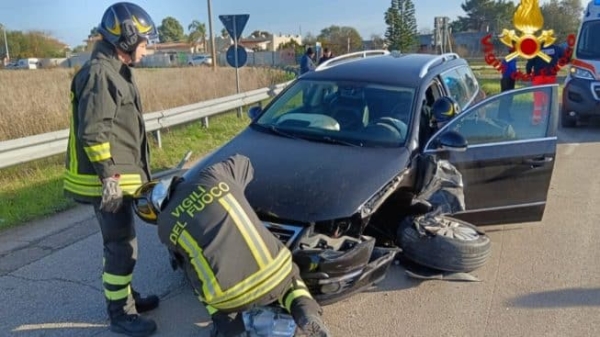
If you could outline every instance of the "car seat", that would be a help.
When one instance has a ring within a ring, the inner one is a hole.
[[[347,88],[339,88],[336,99],[332,103],[332,108],[331,117],[335,119],[339,124],[341,130],[356,130],[364,127],[368,118],[369,111],[364,98],[364,91],[360,88],[351,87]]]

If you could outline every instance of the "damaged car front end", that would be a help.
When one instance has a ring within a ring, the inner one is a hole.
[[[312,294],[318,302],[324,305],[336,302],[360,291],[382,280],[399,249],[395,247],[377,247],[375,237],[363,235],[356,237],[345,235],[334,237],[314,232],[314,225],[305,227],[268,222],[264,222],[265,226],[287,246],[293,253],[294,262],[298,265],[303,279]]]

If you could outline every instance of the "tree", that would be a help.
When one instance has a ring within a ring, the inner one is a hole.
[[[98,28],[97,27],[93,27],[90,31],[90,34],[88,35],[88,39],[90,39],[90,40],[95,37],[99,35],[100,35],[98,31]]]
[[[566,42],[567,36],[570,34],[576,34],[580,25],[583,8],[580,0],[550,0],[550,2],[543,5],[541,7],[542,14],[544,18],[544,29],[553,29],[558,42],[559,43]]]
[[[249,35],[250,38],[263,38],[270,39],[272,38],[272,34],[266,31],[256,30]]]
[[[30,31],[26,32],[18,31],[6,31],[8,43],[9,56],[13,59],[36,57],[37,58],[44,58],[65,57],[66,45],[58,40],[54,38],[47,33],[39,31]],[[0,36],[0,55],[5,56],[6,52],[4,46],[4,31]]]
[[[317,37],[314,36],[311,32],[307,32],[303,39],[303,44],[304,46],[308,46],[315,45],[315,44],[317,41]]]
[[[86,45],[79,45],[75,47],[72,51],[72,53],[76,53],[74,54],[80,53],[86,51],[87,47]]]
[[[512,27],[512,20],[516,7],[512,1],[504,0],[467,0],[460,6],[467,16],[459,16],[457,20],[451,23],[452,32],[473,31],[492,31],[497,33],[501,32],[503,28],[507,28]]]
[[[188,26],[189,35],[188,36],[188,41],[193,45],[195,50],[197,50],[198,42],[201,42],[205,53],[207,48],[206,43],[206,24],[202,23],[197,20],[193,20]]]
[[[352,27],[331,25],[332,26],[322,29],[320,33],[317,37],[317,40],[321,42],[324,47],[328,47],[335,56],[362,49],[363,43],[363,39],[356,29]]]
[[[370,46],[374,49],[383,49],[385,46],[385,41],[380,35],[376,34],[372,34],[370,38],[371,38],[372,45]]]
[[[226,28],[223,28],[221,31],[221,36],[223,39],[227,39],[229,38],[229,34]]]
[[[392,0],[390,8],[385,12],[384,17],[387,28],[384,36],[389,49],[394,50],[400,50],[401,30],[402,22],[399,11],[399,0]]]
[[[161,24],[158,28],[159,35],[159,39],[161,43],[168,42],[177,42],[185,40],[184,30],[182,26],[177,19],[169,16],[162,20]]]
[[[385,34],[386,43],[389,50],[397,50],[405,52],[414,50],[417,43],[417,28],[414,3],[410,0],[392,0],[390,8],[385,12],[384,16],[387,27]]]
[[[304,47],[299,44],[296,40],[292,39],[284,43],[281,43],[277,48],[277,50],[287,50],[291,49],[295,51],[295,55],[300,55],[304,54]]]

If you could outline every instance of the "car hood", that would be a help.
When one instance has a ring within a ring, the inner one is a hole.
[[[292,139],[247,128],[221,148],[213,152],[192,167],[185,176],[193,176],[194,172],[235,154],[245,155],[249,158],[254,169],[254,178],[247,186],[246,195],[250,203],[256,211],[287,220],[306,222],[330,220],[352,216],[367,201],[384,186],[407,167],[409,159],[408,151],[404,148],[367,148],[317,142],[301,139]]]

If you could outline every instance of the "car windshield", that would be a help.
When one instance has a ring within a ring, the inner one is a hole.
[[[600,43],[597,42],[600,38],[600,20],[586,22],[582,25],[577,45],[576,53],[578,58],[586,59],[591,60],[600,60]]]
[[[253,125],[265,130],[285,136],[352,146],[377,147],[398,147],[405,143],[412,115],[414,95],[415,90],[412,88],[353,82],[317,81],[299,79],[270,105]]]

